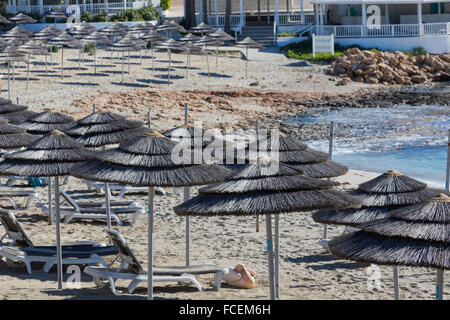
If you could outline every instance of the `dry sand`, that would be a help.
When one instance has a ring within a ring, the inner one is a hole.
[[[290,60],[277,53],[262,53],[250,50],[249,79],[244,79],[244,60],[220,57],[218,75],[208,78],[205,74],[205,63],[200,56],[193,57],[193,67],[188,80],[183,79],[185,55],[174,55],[174,83],[168,86],[164,84],[167,70],[167,57],[165,53],[157,53],[157,71],[153,75],[150,59],[143,59],[145,66],[137,65],[138,59],[133,59],[130,74],[126,74],[126,87],[120,86],[120,63],[113,60],[114,68],[109,59],[99,59],[98,76],[93,76],[92,57],[78,72],[76,59],[78,55],[77,50],[65,50],[66,63],[65,78],[59,79],[57,67],[51,69],[50,76],[46,78],[43,65],[32,67],[30,89],[25,93],[25,75],[23,67],[16,76],[12,97],[21,96],[21,102],[30,106],[32,110],[38,111],[47,108],[68,113],[78,118],[90,112],[89,98],[93,101],[104,92],[119,92],[150,89],[191,90],[206,90],[236,87],[317,93],[324,92],[336,93],[351,92],[366,86],[354,83],[340,88],[328,76],[323,74],[321,66],[302,66],[298,61]],[[312,220],[309,212],[281,216],[281,299],[393,299],[392,268],[381,266],[381,287],[377,290],[368,290],[367,285],[366,265],[337,259],[325,252],[317,242],[321,237],[323,227]],[[240,290],[225,286],[218,292],[212,291],[212,275],[198,277],[206,291],[198,293],[192,286],[175,284],[156,284],[155,297],[161,299],[268,299],[268,289],[264,231],[255,232],[255,217],[216,217],[207,219],[193,218],[191,226],[192,252],[192,263],[216,263],[227,268],[242,263],[257,272],[257,284],[254,289]],[[7,299],[85,299],[146,298],[146,284],[141,285],[133,295],[125,294],[115,298],[108,288],[97,288],[86,274],[82,279],[82,289],[72,289],[56,290],[56,272],[46,274],[39,270],[28,276],[23,266],[10,267],[4,262],[0,262],[0,297]],[[155,239],[155,265],[182,265],[184,261],[184,219],[176,216],[171,208],[182,201],[182,194],[174,195],[170,188],[168,196],[156,196]],[[400,267],[400,284],[402,299],[433,299],[435,274],[434,270]],[[37,244],[54,244],[55,226],[48,226],[46,217],[34,204],[30,210],[15,213],[32,239]],[[105,242],[105,222],[74,222],[62,225],[63,242],[68,242],[82,239]],[[135,226],[113,227],[120,231],[146,268],[147,246],[147,219],[142,215]],[[154,126],[166,129],[181,122],[182,111],[178,115],[172,110],[155,117]],[[372,178],[372,174],[352,171],[339,179],[345,189]],[[125,115],[144,118],[143,109],[135,110],[127,106],[140,103],[125,100],[121,109],[110,108]],[[223,122],[223,117],[207,108],[197,113],[210,124]],[[71,177],[70,184],[62,187],[70,192],[87,189],[77,180]],[[77,193],[73,196],[100,200],[104,198],[93,193]],[[125,196],[145,205],[145,194]],[[46,188],[38,188],[39,201],[47,202]],[[329,236],[339,235],[344,228],[330,226]],[[262,109],[257,106],[240,106],[251,114],[252,108]],[[170,103],[159,96],[163,110]],[[97,103],[104,102],[103,108],[108,109],[108,100],[100,98]],[[6,96],[6,82],[2,81],[2,97]],[[118,281],[118,288],[126,289],[126,282]],[[215,71],[214,60],[211,56],[211,69]],[[54,59],[59,60],[61,54],[55,54]],[[139,93],[134,93],[134,98],[139,99]],[[100,58],[110,54],[99,53]],[[448,281],[444,291],[449,292]]]

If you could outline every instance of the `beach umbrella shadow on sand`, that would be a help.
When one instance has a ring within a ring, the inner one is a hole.
[[[228,177],[224,181],[199,189],[199,195],[173,208],[178,216],[243,216],[264,215],[266,219],[266,231],[268,255],[268,264],[270,291],[270,299],[275,299],[276,295],[272,226],[272,215],[276,214],[318,210],[324,208],[339,208],[360,207],[358,199],[331,189],[334,184],[326,181],[303,176],[301,171],[281,163],[276,162],[268,158],[259,157],[256,163],[248,164]]]
[[[146,133],[140,138],[122,143],[119,147],[98,153],[96,159],[83,163],[72,168],[71,174],[79,178],[99,181],[107,183],[114,183],[144,187],[148,187],[148,298],[153,300],[153,228],[155,187],[177,187],[203,185],[222,180],[229,171],[218,165],[196,165],[190,164],[190,157],[181,156],[179,163],[175,163],[171,154],[176,143],[156,131]]]
[[[436,299],[443,300],[443,292],[444,270],[450,270],[449,248],[450,196],[441,193],[439,196],[429,199],[423,203],[397,209],[391,212],[387,218],[366,223],[360,226],[362,230],[337,237],[329,242],[330,251],[335,255],[341,258],[360,262],[384,265],[421,267],[437,269],[436,288]],[[394,283],[395,298],[400,299],[398,280]]]
[[[59,131],[56,130],[30,144],[26,149],[5,155],[5,160],[0,163],[0,175],[12,175],[28,177],[54,177],[55,181],[56,227],[57,267],[58,289],[62,289],[62,285],[63,277],[61,248],[60,208],[59,177],[64,176],[69,174],[69,169],[75,164],[85,160],[93,158],[94,152],[84,149],[82,145]]]

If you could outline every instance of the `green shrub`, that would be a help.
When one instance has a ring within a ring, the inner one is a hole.
[[[88,22],[94,22],[94,18],[92,12],[86,12],[82,14],[80,18],[82,22],[83,21],[90,23]]]
[[[162,9],[163,10],[169,10],[171,6],[171,0],[162,0],[160,1],[160,5]]]
[[[159,11],[150,4],[147,5],[149,6],[138,9],[137,10],[139,13],[142,19],[142,20],[149,21],[154,21],[159,19]]]
[[[98,14],[93,17],[93,22],[107,22],[109,21],[108,14],[107,15],[106,11],[102,11],[102,12]]]
[[[428,53],[424,48],[420,47],[416,47],[411,50],[411,55],[416,56],[418,56],[427,55]]]
[[[284,33],[279,33],[278,32],[277,37],[298,37],[299,35],[299,33],[298,32],[294,33],[290,32],[282,32]]]
[[[53,45],[48,48],[48,52],[57,53],[59,51],[59,47],[55,45]]]
[[[91,56],[95,54],[94,53],[96,50],[96,45],[93,43],[89,43],[84,46],[84,52]]]

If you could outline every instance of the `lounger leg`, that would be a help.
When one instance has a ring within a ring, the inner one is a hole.
[[[197,288],[200,292],[203,291],[202,287],[195,277],[191,275],[185,274],[183,274],[182,277],[186,277],[188,282],[189,281],[192,282]]]
[[[26,260],[28,261],[24,261],[24,263],[26,266],[28,274],[32,274],[32,270],[30,261]]]
[[[139,280],[132,280],[132,281],[128,287],[128,291],[131,295],[137,287],[141,281]]]
[[[139,217],[140,213],[136,212],[137,213],[134,213],[131,225],[137,224],[136,223]]]
[[[100,288],[105,287],[105,283],[104,283],[100,280],[101,279],[97,277],[93,277],[93,282],[94,282],[96,286]]]
[[[111,290],[114,295],[118,295],[119,292],[120,294],[120,292],[116,290],[115,286],[115,282],[113,278],[112,277],[108,277],[107,281],[108,280],[109,281]]]
[[[221,289],[221,285],[223,277],[226,272],[225,269],[221,270],[215,274],[213,288],[215,291],[219,291]]]
[[[52,259],[45,263],[45,264],[43,268],[43,271],[48,274],[51,269],[56,263],[56,259]]]

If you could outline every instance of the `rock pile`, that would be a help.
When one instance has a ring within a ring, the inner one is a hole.
[[[394,52],[381,52],[377,53],[365,50],[362,51],[357,48],[352,48],[333,62],[329,71],[329,74],[341,77],[344,82],[356,81],[371,84],[378,84],[376,83],[407,85],[424,83],[430,81],[448,81],[450,78],[450,54],[410,56],[398,51]]]

